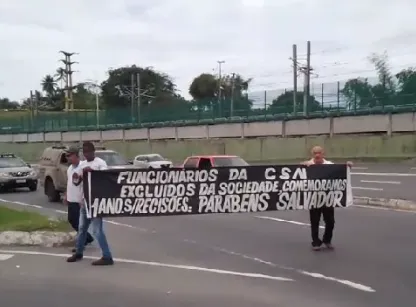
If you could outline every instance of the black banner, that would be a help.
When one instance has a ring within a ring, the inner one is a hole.
[[[89,217],[188,215],[189,214],[228,213],[258,212],[282,210],[301,210],[325,207],[346,207],[352,203],[352,196],[349,175],[349,170],[347,166],[334,164],[305,166],[291,165],[267,166],[254,166],[230,168],[195,169],[166,169],[162,170],[132,169],[119,169],[100,171],[92,171],[84,182],[84,192],[87,203],[87,213]]]

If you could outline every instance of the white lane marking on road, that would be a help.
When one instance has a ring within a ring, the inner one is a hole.
[[[255,216],[255,218],[269,220],[286,223],[303,226],[311,226],[310,224],[296,221],[290,220],[286,220],[278,218],[266,216]],[[320,226],[321,230],[322,229],[326,228],[324,226]]]
[[[315,273],[290,267],[278,265],[269,261],[264,260],[257,257],[254,257],[222,248],[213,246],[209,246],[203,245],[192,240],[185,240],[183,241],[198,245],[207,247],[213,250],[238,257],[255,262],[270,266],[276,268],[289,271],[295,272],[299,274],[314,278],[322,279],[339,283],[361,291],[368,292],[376,292],[376,290],[369,286],[365,285],[355,282],[347,280],[324,275],[319,273]]]
[[[18,201],[13,201],[5,199],[0,199],[1,202],[11,203],[20,205],[29,207],[33,207],[38,209],[42,209],[43,208],[42,206],[34,205],[33,205],[26,203]]]
[[[149,261],[145,261],[129,259],[121,258],[114,258],[114,262],[125,263],[144,265],[176,269],[180,269],[187,270],[228,275],[239,276],[244,277],[264,279],[278,281],[294,281],[293,279],[282,277],[268,275],[256,273],[243,272],[231,271],[219,269],[213,269],[201,267],[186,265],[180,265],[165,263]],[[0,252],[35,256],[48,256],[64,258],[71,256],[72,255],[67,254],[51,253],[31,251],[18,250],[14,251],[8,250],[0,250]],[[84,258],[94,260],[99,259],[99,257],[84,256]]]
[[[379,191],[383,191],[383,189],[382,188],[378,188],[362,187],[352,187],[352,189],[363,190]]]
[[[365,180],[360,180],[360,182],[364,183],[368,183],[385,184],[392,184],[399,185],[402,183],[399,181],[381,181]]]
[[[355,283],[348,280],[337,279],[330,277],[322,275],[324,274],[310,272],[304,271],[300,271],[304,274],[312,277],[317,278],[323,279],[331,281],[335,281],[342,284],[349,286],[362,291],[369,292],[376,292],[375,290],[368,286],[367,286],[360,284]]]
[[[388,211],[401,212],[405,213],[409,213],[416,214],[416,212],[411,210],[398,209],[392,208],[383,207],[367,205],[352,205],[355,207],[363,208],[368,209],[372,209]]]
[[[369,168],[367,167],[357,167],[353,166],[352,169],[363,170],[365,170]]]
[[[349,173],[352,175],[369,176],[382,176],[399,177],[416,177],[416,174],[412,173],[374,173],[354,172]]]
[[[13,257],[15,255],[11,254],[0,254],[0,261],[4,261],[9,259]]]
[[[49,210],[53,210],[53,209],[47,208],[40,206],[36,205],[32,205],[27,203],[17,201],[13,201],[4,199],[0,199],[0,202],[5,202],[20,205],[29,207],[33,207],[39,209]],[[127,224],[117,222],[110,220],[105,220],[104,222],[115,225],[129,228],[133,228],[143,232],[148,232],[148,230],[143,228],[138,227]],[[59,210],[54,210],[56,212],[62,214],[67,214],[67,211]],[[153,234],[156,231],[152,231]]]

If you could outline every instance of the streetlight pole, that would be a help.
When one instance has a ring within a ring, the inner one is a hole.
[[[99,95],[97,90],[96,92],[96,124],[98,129],[100,125],[99,116]]]
[[[100,125],[99,113],[100,111],[100,104],[99,93],[100,85],[97,84],[99,83],[93,80],[88,80],[84,82],[83,83],[83,84],[91,86],[95,88],[96,112],[96,125],[98,129]]]
[[[232,82],[231,87],[232,85],[231,92],[231,98],[230,113],[230,117],[231,119],[234,115],[234,100],[235,84],[235,73],[233,73],[232,76]]]
[[[225,62],[224,60],[221,60],[217,61],[219,69],[218,74],[218,105],[220,109],[219,108],[220,113],[220,117],[222,113],[221,110],[221,86],[222,68],[222,64],[226,63]]]
[[[141,94],[142,96],[141,90],[140,73],[137,73],[137,108],[138,124],[141,125]]]

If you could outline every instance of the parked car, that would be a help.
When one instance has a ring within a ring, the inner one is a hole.
[[[106,162],[109,169],[131,168],[133,167],[132,163],[128,162],[121,154],[113,150],[107,149],[105,147],[95,146],[95,156],[100,158],[104,160]],[[82,154],[82,149],[80,152],[80,156],[83,161],[85,159]]]
[[[138,155],[134,158],[133,163],[133,165],[142,168],[155,168],[153,169],[161,168],[170,167],[174,164],[172,162],[166,159],[160,155],[158,154],[146,154],[144,155]]]
[[[30,164],[26,163],[24,160],[12,153],[0,153],[0,190],[10,190],[18,188],[29,188],[30,191],[37,191],[38,179],[37,172],[32,168]]]
[[[184,163],[182,165],[183,168],[195,168],[216,167],[231,167],[248,166],[249,164],[239,156],[227,155],[206,155],[204,156],[191,156],[185,159]]]

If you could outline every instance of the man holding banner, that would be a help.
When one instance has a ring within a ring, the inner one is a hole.
[[[320,251],[323,243],[327,249],[333,250],[332,240],[335,223],[335,207],[324,207],[318,208],[314,208],[309,210],[310,214],[311,234],[312,238],[312,249],[315,251]],[[304,162],[301,164],[308,166],[318,164],[334,164],[334,163],[324,158],[324,152],[323,148],[319,146],[312,147],[312,159]],[[325,230],[324,235],[322,241],[319,237],[319,230],[321,215],[322,215],[324,220],[325,226]],[[352,167],[352,162],[347,162],[348,167]]]
[[[87,218],[86,207],[85,202],[81,208],[80,217],[79,230],[77,240],[75,253],[67,259],[67,262],[76,262],[82,260],[89,227],[91,224],[93,228],[93,234],[97,241],[102,251],[102,258],[93,262],[92,265],[113,265],[114,263],[103,228],[103,219],[100,217]],[[87,160],[82,164],[83,170],[83,177],[87,176],[91,170],[102,170],[107,169],[107,165],[105,161],[95,156],[95,146],[90,142],[84,142],[83,147],[83,154]],[[84,196],[84,202],[85,200],[85,194]]]

